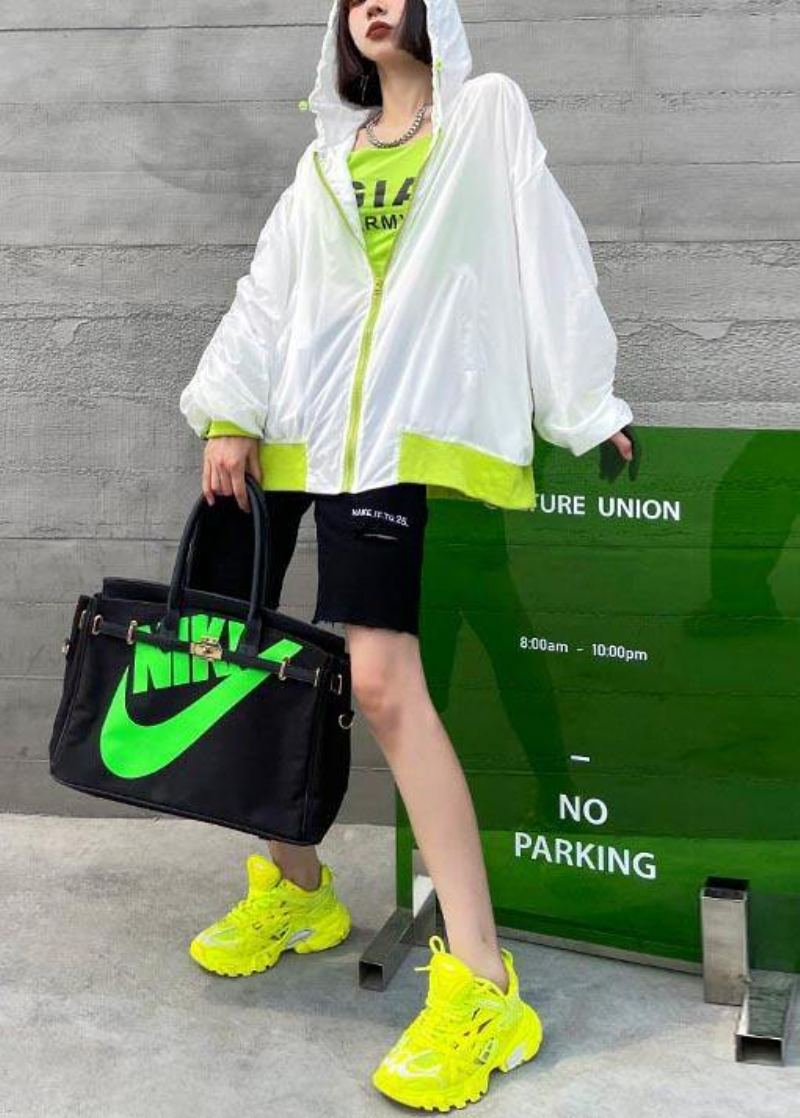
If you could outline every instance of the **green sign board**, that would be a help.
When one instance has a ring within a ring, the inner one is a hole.
[[[597,450],[580,457],[539,440],[534,467],[539,502],[533,511],[497,510],[475,501],[432,499],[426,538],[420,642],[431,697],[458,753],[473,794],[498,925],[675,960],[701,961],[699,894],[709,875],[749,881],[752,966],[800,972],[800,431],[637,427],[643,456],[635,481],[627,469],[612,482],[599,477]],[[401,797],[397,796],[397,903],[411,908],[413,833]]]

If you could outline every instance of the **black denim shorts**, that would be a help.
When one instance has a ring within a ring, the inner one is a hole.
[[[425,529],[428,518],[426,485],[406,482],[356,493],[322,494],[283,490],[263,490],[269,515],[269,549],[265,603],[269,609],[279,609],[285,575],[296,547],[300,521],[313,501],[317,541],[318,576],[317,597],[312,622],[345,622],[418,634]],[[218,495],[205,522],[208,531],[213,533],[214,547],[198,546],[189,581],[191,586],[245,598],[249,597],[253,550],[252,523],[233,498]]]

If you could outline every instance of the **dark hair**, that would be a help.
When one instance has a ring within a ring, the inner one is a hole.
[[[350,33],[348,20],[351,0],[341,0],[339,10],[337,44],[337,89],[341,98],[358,106],[382,105],[382,96],[377,67],[373,61],[362,54],[356,46]],[[430,65],[432,61],[432,51],[427,29],[427,8],[424,0],[406,0],[403,18],[398,28],[397,45],[417,59]]]

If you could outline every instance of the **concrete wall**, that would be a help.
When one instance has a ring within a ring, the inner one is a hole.
[[[0,505],[0,811],[142,815],[62,788],[49,778],[45,751],[63,674],[60,646],[77,596],[110,573],[168,580],[180,530],[199,489],[201,445],[178,411],[177,398],[251,259],[261,226],[313,132],[313,116],[296,108],[312,87],[328,0],[144,0],[0,0],[0,256],[2,493]],[[605,304],[620,337],[619,387],[641,424],[800,427],[800,378],[798,374],[800,249],[800,14],[795,0],[461,0],[477,72],[500,69],[516,78],[528,92],[554,170],[583,218],[592,241]],[[340,821],[391,822],[394,786],[379,749],[357,719],[353,776]],[[308,513],[281,608],[308,618],[313,608],[316,574],[313,517]]]

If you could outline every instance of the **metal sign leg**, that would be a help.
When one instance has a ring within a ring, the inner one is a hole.
[[[412,908],[398,906],[363,951],[359,959],[359,986],[366,989],[384,990],[398,969],[412,945],[427,945],[430,935],[443,930],[444,922],[433,885],[418,848],[412,847]]]
[[[751,971],[748,932],[749,891],[746,880],[710,877],[701,893],[704,994],[707,1002],[742,1006],[735,1034],[735,1059],[742,1062],[784,1064],[791,1025],[796,984],[796,975],[762,970]]]

